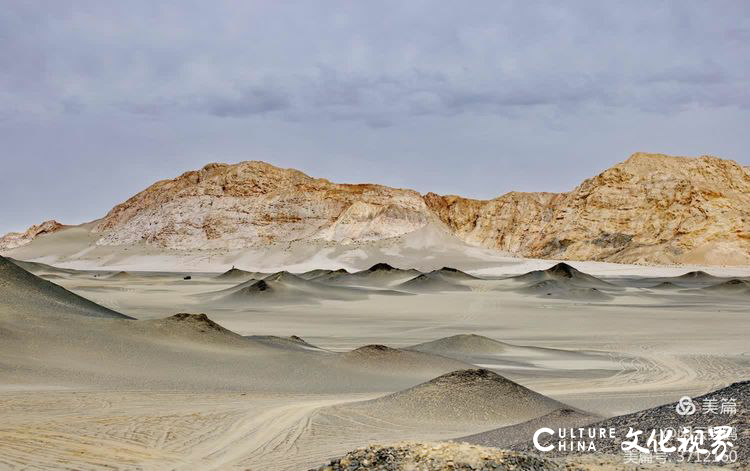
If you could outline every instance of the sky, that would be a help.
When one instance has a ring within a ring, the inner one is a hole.
[[[509,191],[565,191],[638,151],[691,156],[718,155],[750,166],[750,1],[549,2],[541,1],[313,1],[212,2],[126,1],[6,2],[0,10],[0,234],[52,218],[71,225],[102,217],[111,208],[154,182],[214,162],[261,160],[339,182],[368,182],[478,198],[493,198]]]

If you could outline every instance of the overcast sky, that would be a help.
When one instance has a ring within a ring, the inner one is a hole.
[[[156,181],[217,161],[262,160],[340,182],[368,182],[489,199],[509,191],[566,191],[638,150],[683,155],[715,154],[750,165],[750,1],[603,2],[449,1],[160,2],[131,0],[126,2],[5,2],[0,10],[0,233],[20,229],[49,218],[75,224],[103,216],[111,207]]]

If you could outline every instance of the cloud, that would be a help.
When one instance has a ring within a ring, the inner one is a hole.
[[[750,107],[750,61],[745,40],[750,13],[747,2],[725,2],[720,9],[704,3],[678,2],[655,5],[644,2],[602,6],[589,3],[474,2],[469,6],[423,2],[371,4],[334,2],[320,6],[307,2],[275,3],[263,2],[161,3],[137,1],[126,4],[99,2],[63,6],[44,2],[7,5],[0,14],[0,117],[119,112],[137,115],[198,115],[237,119],[263,115],[290,121],[355,121],[378,127],[421,117],[465,114],[509,116],[538,113],[544,110],[573,111],[594,107],[611,107],[665,113],[685,107]]]

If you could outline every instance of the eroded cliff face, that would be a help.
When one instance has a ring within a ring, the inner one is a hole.
[[[172,179],[158,182],[112,209],[94,228],[98,245],[123,245],[141,243],[168,249],[238,249],[294,241],[330,241],[343,244],[397,238],[430,225],[438,225],[466,243],[526,257],[659,264],[684,263],[750,265],[750,170],[732,161],[711,157],[688,158],[640,153],[586,181],[568,193],[509,193],[492,200],[477,200],[429,193],[423,196],[415,191],[368,184],[350,185],[315,179],[293,169],[282,169],[257,161],[234,164],[212,164]],[[59,230],[54,224],[40,231],[32,227],[25,235],[12,234],[0,240],[8,244],[25,243],[46,230]]]
[[[175,179],[158,182],[110,211],[94,229],[103,234],[97,243],[103,245],[116,245],[144,242],[169,249],[233,249],[294,240],[319,239],[334,241],[373,240],[395,237],[418,229],[427,224],[430,214],[418,192],[375,185],[349,185],[332,183],[324,179],[314,179],[296,170],[278,168],[262,162],[251,161],[232,165],[211,163],[198,171],[188,172]]]
[[[659,154],[635,153],[627,160],[585,181],[571,192],[563,194],[539,193],[510,193],[490,201],[469,200],[454,196],[425,195],[425,200],[431,209],[467,243],[508,251],[526,257],[577,260],[599,260],[632,263],[667,264],[675,263],[750,264],[750,170],[732,161],[706,156],[695,158],[676,157]]]
[[[634,263],[676,263],[750,264],[750,170],[732,161],[705,156],[696,159],[637,153],[624,162],[584,182],[557,202],[550,222],[523,255],[533,257],[584,260],[603,260]]]
[[[424,198],[428,206],[444,223],[450,227],[459,238],[470,244],[520,254],[531,252],[531,244],[540,237],[552,219],[556,205],[564,196],[563,194],[549,193],[526,193],[512,192],[495,199],[487,201],[466,199],[456,196],[440,196],[429,192]]]

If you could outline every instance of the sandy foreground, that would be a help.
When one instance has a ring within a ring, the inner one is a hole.
[[[598,289],[590,286],[594,281],[582,278],[574,283],[536,285],[537,281],[500,279],[523,271],[484,268],[471,272],[482,280],[451,278],[449,273],[404,287],[413,273],[310,283],[302,277],[281,276],[257,286],[258,274],[217,277],[217,273],[159,273],[62,270],[33,266],[35,274],[109,309],[139,320],[65,316],[54,306],[35,303],[30,295],[0,306],[0,411],[0,468],[37,469],[309,469],[360,446],[406,440],[433,441],[461,437],[539,417],[559,402],[601,417],[620,415],[714,390],[750,377],[748,294],[709,288],[742,273],[708,269],[714,279],[674,281],[676,289],[654,288],[684,270],[645,271],[641,278],[626,270],[573,264],[608,284]],[[470,389],[465,379],[413,388],[438,376],[463,368],[486,368],[545,397],[529,410],[518,409],[530,399],[523,390],[517,398],[493,383],[489,389]],[[228,332],[196,318],[163,320],[178,312],[203,313]],[[548,268],[551,263],[531,261],[526,268]],[[469,405],[457,418],[449,412]]]

